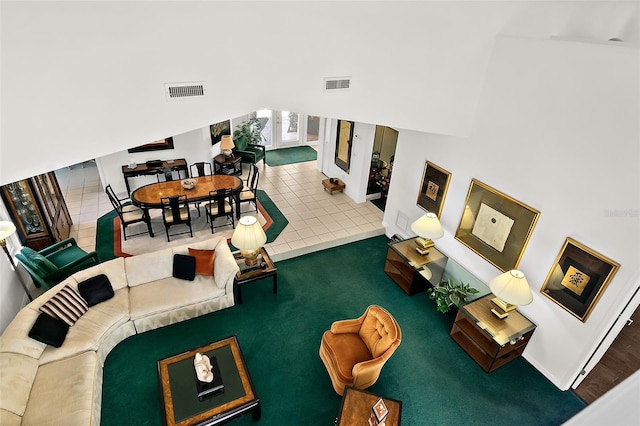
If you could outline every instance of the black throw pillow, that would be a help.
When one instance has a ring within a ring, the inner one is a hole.
[[[193,281],[195,278],[196,265],[196,261],[195,257],[187,255],[174,254],[173,269],[173,277],[185,280]]]
[[[78,284],[78,290],[80,294],[86,301],[88,306],[90,307],[114,297],[114,291],[107,276],[103,274],[102,274],[92,277]]]
[[[61,320],[44,313],[40,313],[35,322],[28,335],[29,337],[46,344],[59,348],[65,340],[69,328],[68,324]]]

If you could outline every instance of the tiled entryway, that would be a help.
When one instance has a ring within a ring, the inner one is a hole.
[[[383,212],[370,202],[356,203],[343,193],[335,192],[331,195],[323,189],[321,181],[327,177],[316,169],[316,160],[295,164],[273,167],[260,163],[260,177],[259,188],[265,191],[287,219],[289,223],[275,241],[265,246],[275,260],[281,260],[385,233],[382,223]],[[76,239],[79,246],[88,251],[95,249],[97,219],[113,209],[101,186],[95,162],[91,161],[56,171],[59,183],[74,223],[70,236]],[[151,238],[144,235],[134,238]]]

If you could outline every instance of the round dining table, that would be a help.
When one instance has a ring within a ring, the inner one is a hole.
[[[189,203],[196,202],[204,202],[210,200],[210,191],[216,191],[221,189],[230,188],[236,205],[236,217],[240,219],[240,203],[239,194],[243,187],[243,183],[241,179],[235,176],[223,175],[212,175],[193,178],[196,182],[195,188],[189,189],[182,188],[181,180],[168,181],[149,184],[136,189],[131,195],[131,199],[133,204],[145,210],[152,209],[159,209],[163,208],[161,198],[185,194]]]

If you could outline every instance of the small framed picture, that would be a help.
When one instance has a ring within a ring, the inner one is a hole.
[[[417,200],[417,205],[427,211],[435,214],[440,218],[451,177],[451,173],[428,161],[427,160],[423,173],[420,189]]]
[[[128,152],[131,153],[143,152],[161,150],[174,149],[173,137],[169,137],[164,139],[132,148],[128,149]]]
[[[619,264],[572,239],[567,237],[541,289],[541,293],[580,320],[585,322],[613,277],[619,268]]]

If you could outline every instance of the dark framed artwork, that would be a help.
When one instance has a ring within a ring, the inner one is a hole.
[[[451,173],[428,161],[427,160],[423,173],[421,185],[417,200],[417,205],[429,212],[435,213],[439,219],[440,217],[448,189],[449,184],[451,177]]]
[[[210,133],[213,146],[214,145],[221,141],[223,135],[232,135],[231,128],[231,124],[229,119],[225,121],[221,122],[210,125]]]
[[[161,150],[174,149],[173,137],[167,138],[150,143],[132,148],[128,149],[128,152],[131,153],[143,152]]]
[[[585,322],[620,266],[619,264],[572,239],[567,237],[540,291],[545,296],[583,322]]]
[[[348,173],[350,169],[350,162],[354,129],[354,122],[345,120],[337,120],[337,131],[335,153],[335,164],[343,170]]]
[[[502,271],[505,272],[517,268],[541,212],[475,179],[472,178],[461,219],[455,235],[456,239]]]

